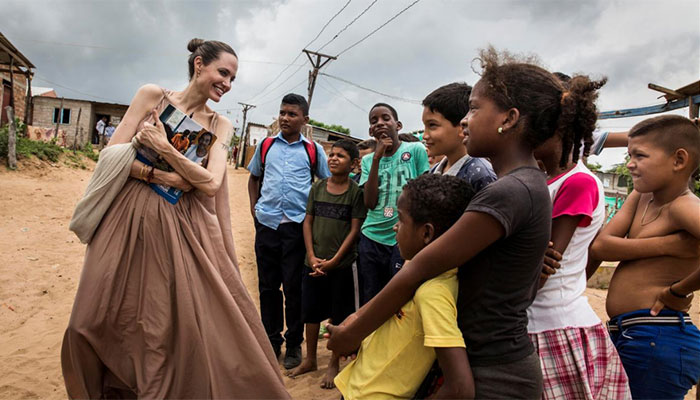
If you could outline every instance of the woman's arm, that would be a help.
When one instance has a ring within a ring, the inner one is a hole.
[[[329,326],[330,337],[327,347],[340,355],[350,354],[358,348],[362,340],[393,315],[404,304],[411,299],[421,283],[465,263],[505,235],[505,230],[502,224],[489,214],[471,211],[467,211],[450,229],[419,252],[412,260],[407,262],[402,268],[376,296],[361,308],[353,319],[346,319],[346,324],[339,326]]]
[[[209,159],[207,169],[193,162],[180,153],[168,142],[166,133],[161,122],[158,117],[155,110],[153,110],[155,125],[145,124],[144,129],[136,135],[140,143],[153,149],[160,154],[171,167],[193,186],[212,198],[218,191],[222,182],[226,167],[227,143],[229,135],[232,131],[232,125],[225,117],[219,116],[220,120],[214,133],[218,139],[211,147],[208,154]]]
[[[108,146],[123,143],[129,143],[136,133],[140,123],[158,104],[163,97],[163,92],[161,88],[153,84],[146,84],[138,89],[131,102],[124,116],[117,127],[112,137],[109,142]]]
[[[193,187],[176,172],[168,172],[157,169],[153,169],[153,176],[149,182],[176,188],[186,192],[190,191]],[[130,176],[147,182],[147,177],[151,167],[137,160],[135,160],[132,164],[130,171]]]

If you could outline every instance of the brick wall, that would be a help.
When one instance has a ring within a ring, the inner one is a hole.
[[[14,76],[14,115],[21,120],[24,120],[25,112],[27,79],[23,74],[15,73]],[[2,72],[0,75],[0,80],[9,82],[11,81],[9,73]],[[0,85],[0,102],[4,95],[4,85]],[[6,110],[2,110],[3,115]]]
[[[59,123],[59,129],[64,130],[66,134],[66,143],[71,146],[74,142],[77,128],[78,136],[77,145],[81,147],[90,140],[92,132],[91,120],[93,115],[92,103],[87,101],[64,99],[63,106],[63,110],[70,110],[70,119],[68,124]],[[56,125],[53,120],[54,113],[54,109],[61,107],[61,99],[37,96],[33,98],[33,121],[32,125],[44,128],[55,128]],[[80,108],[80,123],[77,122]]]

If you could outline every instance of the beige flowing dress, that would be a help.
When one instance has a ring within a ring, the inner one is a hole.
[[[142,181],[129,178],[105,215],[87,248],[84,265],[69,324],[64,337],[61,358],[67,392],[70,398],[134,397],[143,398],[288,398],[274,354],[258,314],[239,272],[231,228],[227,180],[225,175],[221,187],[213,198],[195,190],[184,194],[176,204],[170,204]],[[215,113],[209,129],[215,131],[217,118]]]

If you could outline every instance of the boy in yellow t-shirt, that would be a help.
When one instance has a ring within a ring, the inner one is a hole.
[[[468,361],[463,338],[457,324],[456,300],[458,287],[456,268],[422,284],[416,292],[412,300],[407,303],[389,320],[363,341],[357,357],[335,379],[335,383],[345,399],[409,398],[413,397],[437,358],[444,375],[444,383],[438,390],[436,398],[472,398],[474,394],[473,378]],[[402,258],[409,260],[423,248],[438,237],[460,218],[474,192],[468,183],[456,177],[425,174],[409,182],[404,188],[397,203],[399,221],[394,228]]]

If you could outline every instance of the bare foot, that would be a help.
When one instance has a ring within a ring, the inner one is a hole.
[[[331,389],[335,388],[334,379],[338,372],[339,368],[337,364],[335,365],[329,365],[322,381],[320,387],[324,389]]]
[[[290,371],[285,372],[285,375],[291,378],[295,378],[299,376],[308,372],[317,371],[317,363],[312,361],[307,358],[305,358],[301,364],[296,368]]]

